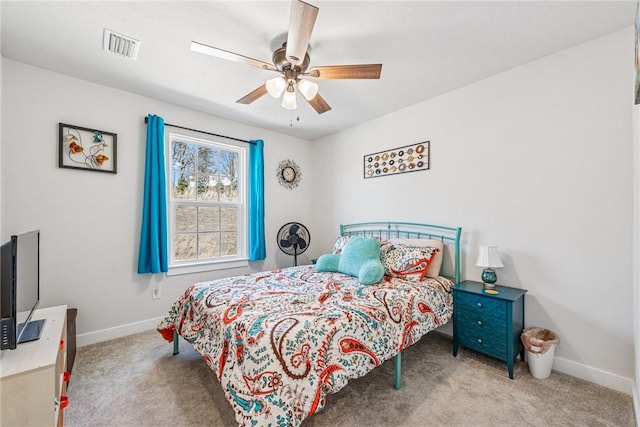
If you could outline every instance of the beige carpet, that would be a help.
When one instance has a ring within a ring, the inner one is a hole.
[[[451,355],[451,339],[432,332],[403,353],[403,385],[400,391],[393,390],[393,360],[388,361],[364,377],[351,382],[338,393],[329,397],[325,410],[306,419],[302,427],[321,426],[631,426],[636,425],[630,396],[555,372],[546,380],[538,380],[531,377],[525,364],[517,362],[514,381],[508,378],[505,364],[463,348],[456,359]],[[183,340],[180,344],[180,354],[173,357],[171,345],[165,342],[156,331],[150,331],[119,339],[79,348],[68,393],[71,401],[65,415],[65,425],[70,426],[236,426],[233,410],[225,399],[217,379],[197,353]]]

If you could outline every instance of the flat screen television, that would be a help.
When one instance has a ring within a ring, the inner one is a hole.
[[[4,243],[0,248],[0,350],[15,349],[19,343],[40,339],[44,325],[44,319],[32,321],[32,316],[39,303],[39,243],[40,233],[38,229],[11,236],[10,240]]]

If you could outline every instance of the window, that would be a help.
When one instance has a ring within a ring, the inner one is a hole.
[[[177,274],[248,265],[246,258],[246,169],[246,148],[169,133],[168,177],[169,205],[170,273]]]

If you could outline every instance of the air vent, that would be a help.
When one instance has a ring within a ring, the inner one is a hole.
[[[127,36],[122,35],[105,28],[103,36],[103,49],[110,52],[114,53],[114,54],[136,60],[140,45],[140,41]]]

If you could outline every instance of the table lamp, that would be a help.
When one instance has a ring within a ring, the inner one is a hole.
[[[492,269],[504,266],[500,259],[497,246],[480,246],[476,266],[483,267],[484,269],[481,276],[482,281],[484,282],[486,287],[494,287],[497,280],[496,272]]]

